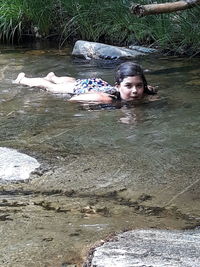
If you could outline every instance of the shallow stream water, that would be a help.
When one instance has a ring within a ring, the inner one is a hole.
[[[136,59],[137,63],[141,64],[146,71],[146,77],[150,84],[157,85],[159,89],[159,100],[133,104],[120,107],[103,105],[99,106],[70,103],[67,95],[54,95],[38,88],[31,88],[20,85],[13,85],[12,80],[16,78],[18,73],[24,71],[28,77],[44,76],[52,70],[58,75],[70,75],[78,78],[99,77],[113,84],[115,66],[120,62],[74,60],[70,57],[71,47],[61,51],[52,48],[41,49],[1,47],[0,60],[0,78],[1,82],[0,93],[0,146],[16,149],[36,158],[41,164],[41,168],[31,175],[28,181],[12,183],[0,181],[0,228],[1,234],[0,255],[0,266],[82,266],[90,248],[113,233],[135,228],[182,229],[195,228],[200,222],[199,188],[200,180],[199,153],[200,141],[199,137],[200,93],[200,70],[199,59],[148,56]]]

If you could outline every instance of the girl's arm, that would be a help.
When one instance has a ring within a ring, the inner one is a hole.
[[[80,102],[89,102],[106,103],[111,103],[112,101],[112,96],[106,93],[100,92],[90,92],[92,93],[87,93],[73,96],[69,101]]]

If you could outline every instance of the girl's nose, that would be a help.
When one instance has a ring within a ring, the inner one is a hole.
[[[133,86],[132,89],[132,93],[136,93],[137,91],[135,86]]]

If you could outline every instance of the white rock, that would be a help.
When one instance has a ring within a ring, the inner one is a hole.
[[[31,172],[33,171],[40,166],[39,162],[35,159],[25,154],[19,152],[13,149],[6,148],[4,147],[0,147],[0,179],[8,181],[21,180],[25,180],[29,178]]]
[[[96,248],[93,257],[91,266],[100,267],[150,267],[148,266],[155,267],[200,267],[200,229],[183,231],[141,230],[129,231],[118,235],[115,240],[104,244],[100,247]]]

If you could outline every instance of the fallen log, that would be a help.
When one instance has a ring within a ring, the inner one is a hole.
[[[195,7],[199,5],[200,5],[200,0],[185,0],[181,1],[174,2],[168,3],[170,2],[158,4],[157,3],[153,4],[144,5],[136,4],[132,4],[131,8],[131,13],[140,17],[148,15],[165,13],[169,13],[187,9]]]

